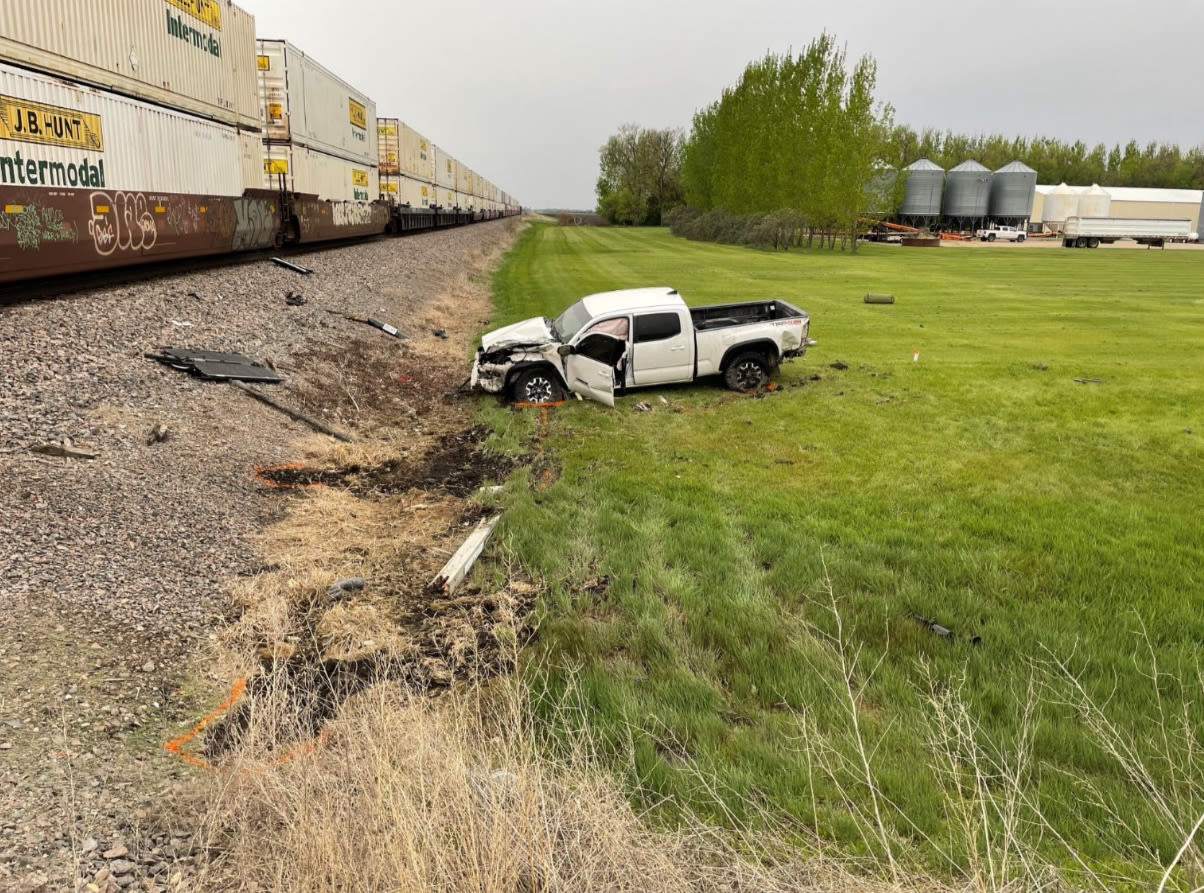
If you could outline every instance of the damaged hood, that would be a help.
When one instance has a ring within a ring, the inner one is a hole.
[[[537,317],[500,328],[486,334],[482,337],[481,346],[485,352],[497,348],[524,345],[538,345],[557,342],[557,340],[552,332],[547,318]]]

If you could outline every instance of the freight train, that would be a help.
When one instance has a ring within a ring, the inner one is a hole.
[[[374,101],[286,41],[256,38],[253,16],[227,0],[111,0],[102,6],[91,0],[8,0],[0,5],[0,284],[151,262],[456,226],[521,213],[520,203],[397,118],[378,118]]]

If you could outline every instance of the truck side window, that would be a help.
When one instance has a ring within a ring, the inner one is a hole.
[[[638,343],[662,340],[677,336],[681,331],[681,322],[680,317],[676,312],[647,314],[635,317],[634,334],[633,342]]]
[[[581,340],[575,348],[575,354],[612,366],[619,362],[626,350],[626,343],[609,335],[600,333],[591,333]]]
[[[628,317],[619,317],[598,322],[592,325],[586,332],[586,334],[600,333],[612,335],[615,337],[627,341],[629,330]]]

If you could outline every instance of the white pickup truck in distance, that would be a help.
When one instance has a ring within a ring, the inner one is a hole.
[[[1027,236],[1024,231],[1012,226],[1000,225],[977,230],[975,234],[980,241],[1008,241],[1023,242]]]
[[[614,407],[614,389],[689,382],[701,377],[722,375],[727,386],[743,392],[765,386],[781,361],[802,356],[809,345],[809,315],[784,301],[773,300],[689,308],[675,289],[657,287],[621,290],[590,295],[574,303],[557,318],[533,318],[485,334],[477,352],[470,380],[472,387],[491,393],[504,394],[515,403],[547,404],[561,401],[567,392]]]

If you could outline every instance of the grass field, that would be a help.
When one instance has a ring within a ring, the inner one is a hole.
[[[1204,774],[1200,774],[1204,556],[1199,521],[1204,495],[1204,253],[983,249],[922,251],[872,245],[859,252],[770,253],[682,241],[657,230],[538,227],[530,228],[497,275],[495,325],[558,311],[584,293],[620,287],[671,284],[694,304],[782,297],[808,310],[817,347],[780,371],[780,390],[757,397],[730,394],[713,383],[636,392],[609,409],[579,401],[552,410],[543,449],[561,466],[560,478],[545,490],[514,479],[506,490],[505,542],[531,571],[553,584],[532,658],[536,688],[552,699],[572,683],[635,797],[668,820],[682,807],[728,823],[755,820],[756,806],[882,866],[1002,880],[1050,863],[1103,887],[1155,882],[1204,808]],[[514,448],[537,434],[536,415],[488,406],[499,445]],[[894,306],[865,306],[868,291],[895,293]],[[950,640],[932,634],[913,613],[954,630]],[[585,585],[605,574],[605,592]]]

